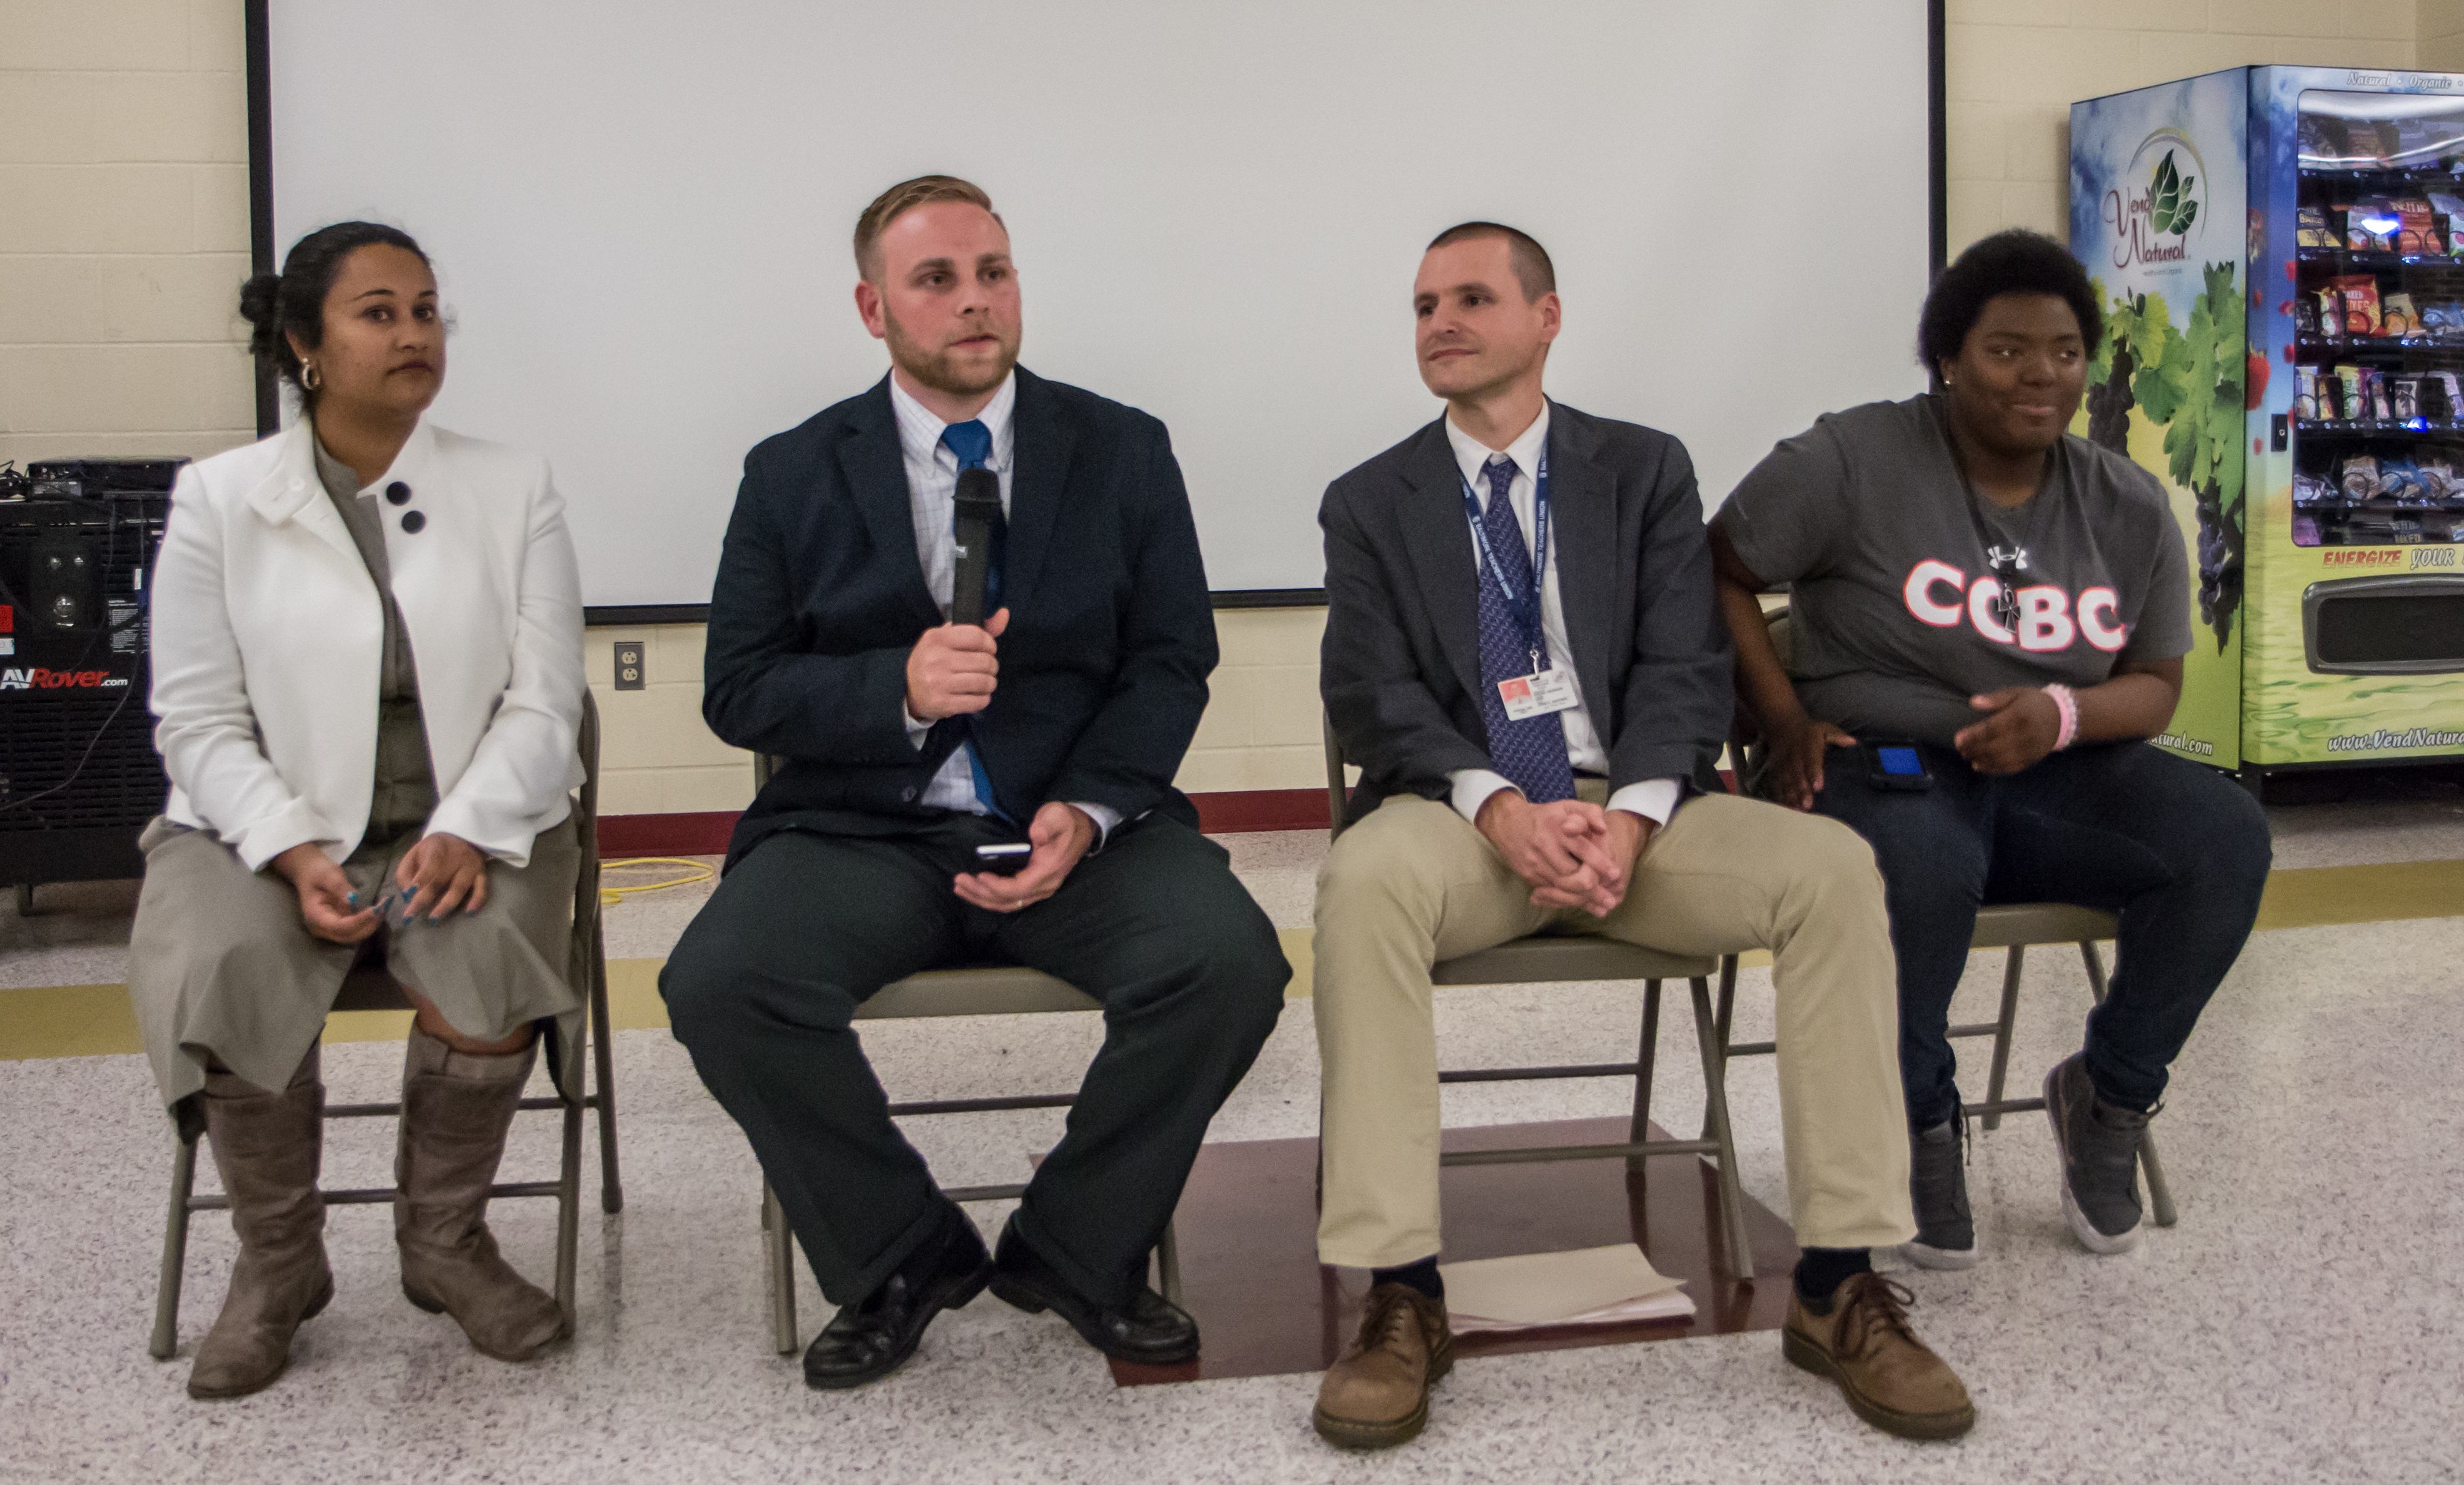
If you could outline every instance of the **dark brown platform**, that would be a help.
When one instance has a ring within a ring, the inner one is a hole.
[[[1790,1227],[1779,1217],[1749,1199],[1748,1219],[1758,1280],[1742,1283],[1727,1273],[1720,1240],[1717,1175],[1700,1156],[1654,1156],[1640,1175],[1615,1159],[1453,1167],[1442,1172],[1447,1261],[1580,1249],[1636,1240],[1658,1271],[1684,1281],[1698,1311],[1690,1320],[1571,1327],[1460,1338],[1458,1355],[1464,1358],[1779,1328],[1797,1252]],[[1320,1371],[1330,1364],[1349,1336],[1369,1279],[1365,1271],[1322,1268],[1315,1258],[1315,1139],[1206,1144],[1199,1154],[1177,1212],[1184,1305],[1199,1322],[1205,1347],[1198,1361],[1170,1368],[1110,1363],[1119,1385]],[[1450,1150],[1617,1142],[1628,1139],[1624,1119],[1447,1129],[1442,1147]]]

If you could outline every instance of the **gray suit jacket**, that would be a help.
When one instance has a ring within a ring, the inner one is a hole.
[[[1683,446],[1669,434],[1553,405],[1549,441],[1554,559],[1573,664],[1588,712],[1609,749],[1611,787],[1673,776],[1694,790],[1719,791],[1716,764],[1732,718],[1731,654],[1717,605],[1696,479]],[[1453,770],[1491,766],[1479,702],[1477,568],[1454,456],[1441,419],[1333,481],[1321,505],[1330,611],[1321,653],[1321,694],[1339,742],[1364,774],[1347,811],[1356,821],[1392,793],[1445,798]]]

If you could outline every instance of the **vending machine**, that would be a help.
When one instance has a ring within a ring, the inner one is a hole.
[[[2279,769],[2464,759],[2464,75],[2250,66],[2077,103],[2072,108],[2070,245],[2093,277],[2107,318],[2076,432],[2129,456],[2164,480],[2188,544],[2195,629],[2181,704],[2161,746],[2253,777]]]

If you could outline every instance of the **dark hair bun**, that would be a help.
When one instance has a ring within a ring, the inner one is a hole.
[[[238,310],[253,327],[249,347],[254,355],[271,358],[279,375],[299,390],[304,406],[313,408],[317,394],[301,383],[301,362],[293,342],[313,350],[321,345],[323,303],[343,260],[360,247],[383,244],[402,248],[428,261],[415,240],[398,229],[365,221],[349,221],[327,226],[298,240],[286,257],[282,274],[256,274],[243,282]]]
[[[281,336],[277,321],[280,277],[275,274],[257,274],[246,280],[240,288],[238,311],[253,329],[249,341],[252,353],[261,356],[274,356]]]

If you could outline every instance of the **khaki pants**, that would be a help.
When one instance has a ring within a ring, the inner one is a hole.
[[[1440,1107],[1429,966],[1545,929],[1595,933],[1674,953],[1711,956],[1763,947],[1773,954],[1779,1090],[1790,1204],[1801,1246],[1849,1249],[1895,1245],[1914,1234],[1908,1186],[1909,1146],[1899,1071],[1895,972],[1881,878],[1866,844],[1837,822],[1732,796],[1691,798],[1642,853],[1622,903],[1605,919],[1539,907],[1485,837],[1447,804],[1393,796],[1333,844],[1319,875],[1316,915],[1314,1003],[1323,1071],[1321,1261],[1347,1267],[1396,1267],[1440,1252]]]

